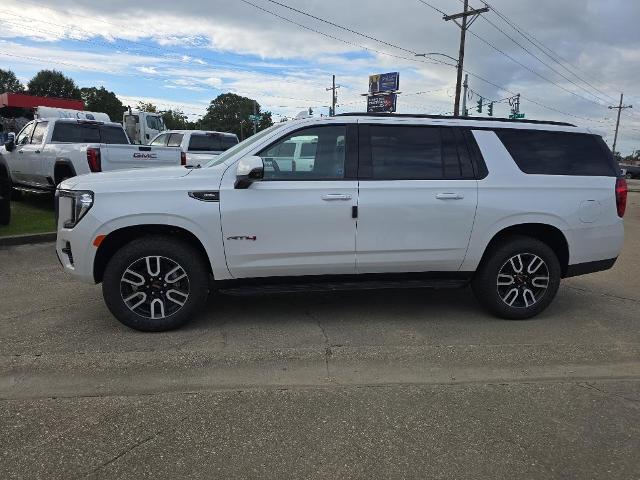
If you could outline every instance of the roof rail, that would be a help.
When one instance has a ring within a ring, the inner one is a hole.
[[[540,120],[518,119],[499,118],[489,117],[470,117],[454,116],[440,115],[418,114],[406,114],[384,113],[350,112],[352,113],[342,113],[334,115],[336,116],[363,116],[370,117],[393,118],[419,118],[457,120],[498,122],[511,123],[538,124],[575,127],[577,126],[568,122],[546,121]]]

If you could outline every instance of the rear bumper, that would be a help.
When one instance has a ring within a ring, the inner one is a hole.
[[[602,260],[575,264],[568,266],[564,278],[568,278],[592,273],[607,270],[613,267],[618,257],[610,259]]]

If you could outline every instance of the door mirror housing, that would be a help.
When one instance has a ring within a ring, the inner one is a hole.
[[[235,189],[247,189],[252,183],[263,179],[264,171],[264,166],[262,158],[258,156],[251,156],[241,159],[238,163],[236,174]]]

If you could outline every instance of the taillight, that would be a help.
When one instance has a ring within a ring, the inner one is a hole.
[[[615,190],[617,210],[618,215],[621,219],[624,215],[626,210],[628,191],[627,181],[623,178],[617,178]]]
[[[89,167],[91,172],[101,172],[101,157],[99,148],[87,148],[87,159]]]
[[[182,166],[186,166],[186,154],[185,152],[181,152],[181,164]]]

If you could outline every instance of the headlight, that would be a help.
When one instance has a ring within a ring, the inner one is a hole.
[[[94,193],[90,191],[74,190],[57,190],[56,195],[61,198],[66,198],[70,199],[70,208],[65,208],[61,205],[58,206],[58,215],[64,215],[63,222],[64,228],[73,228],[86,214],[93,205],[94,197]]]

